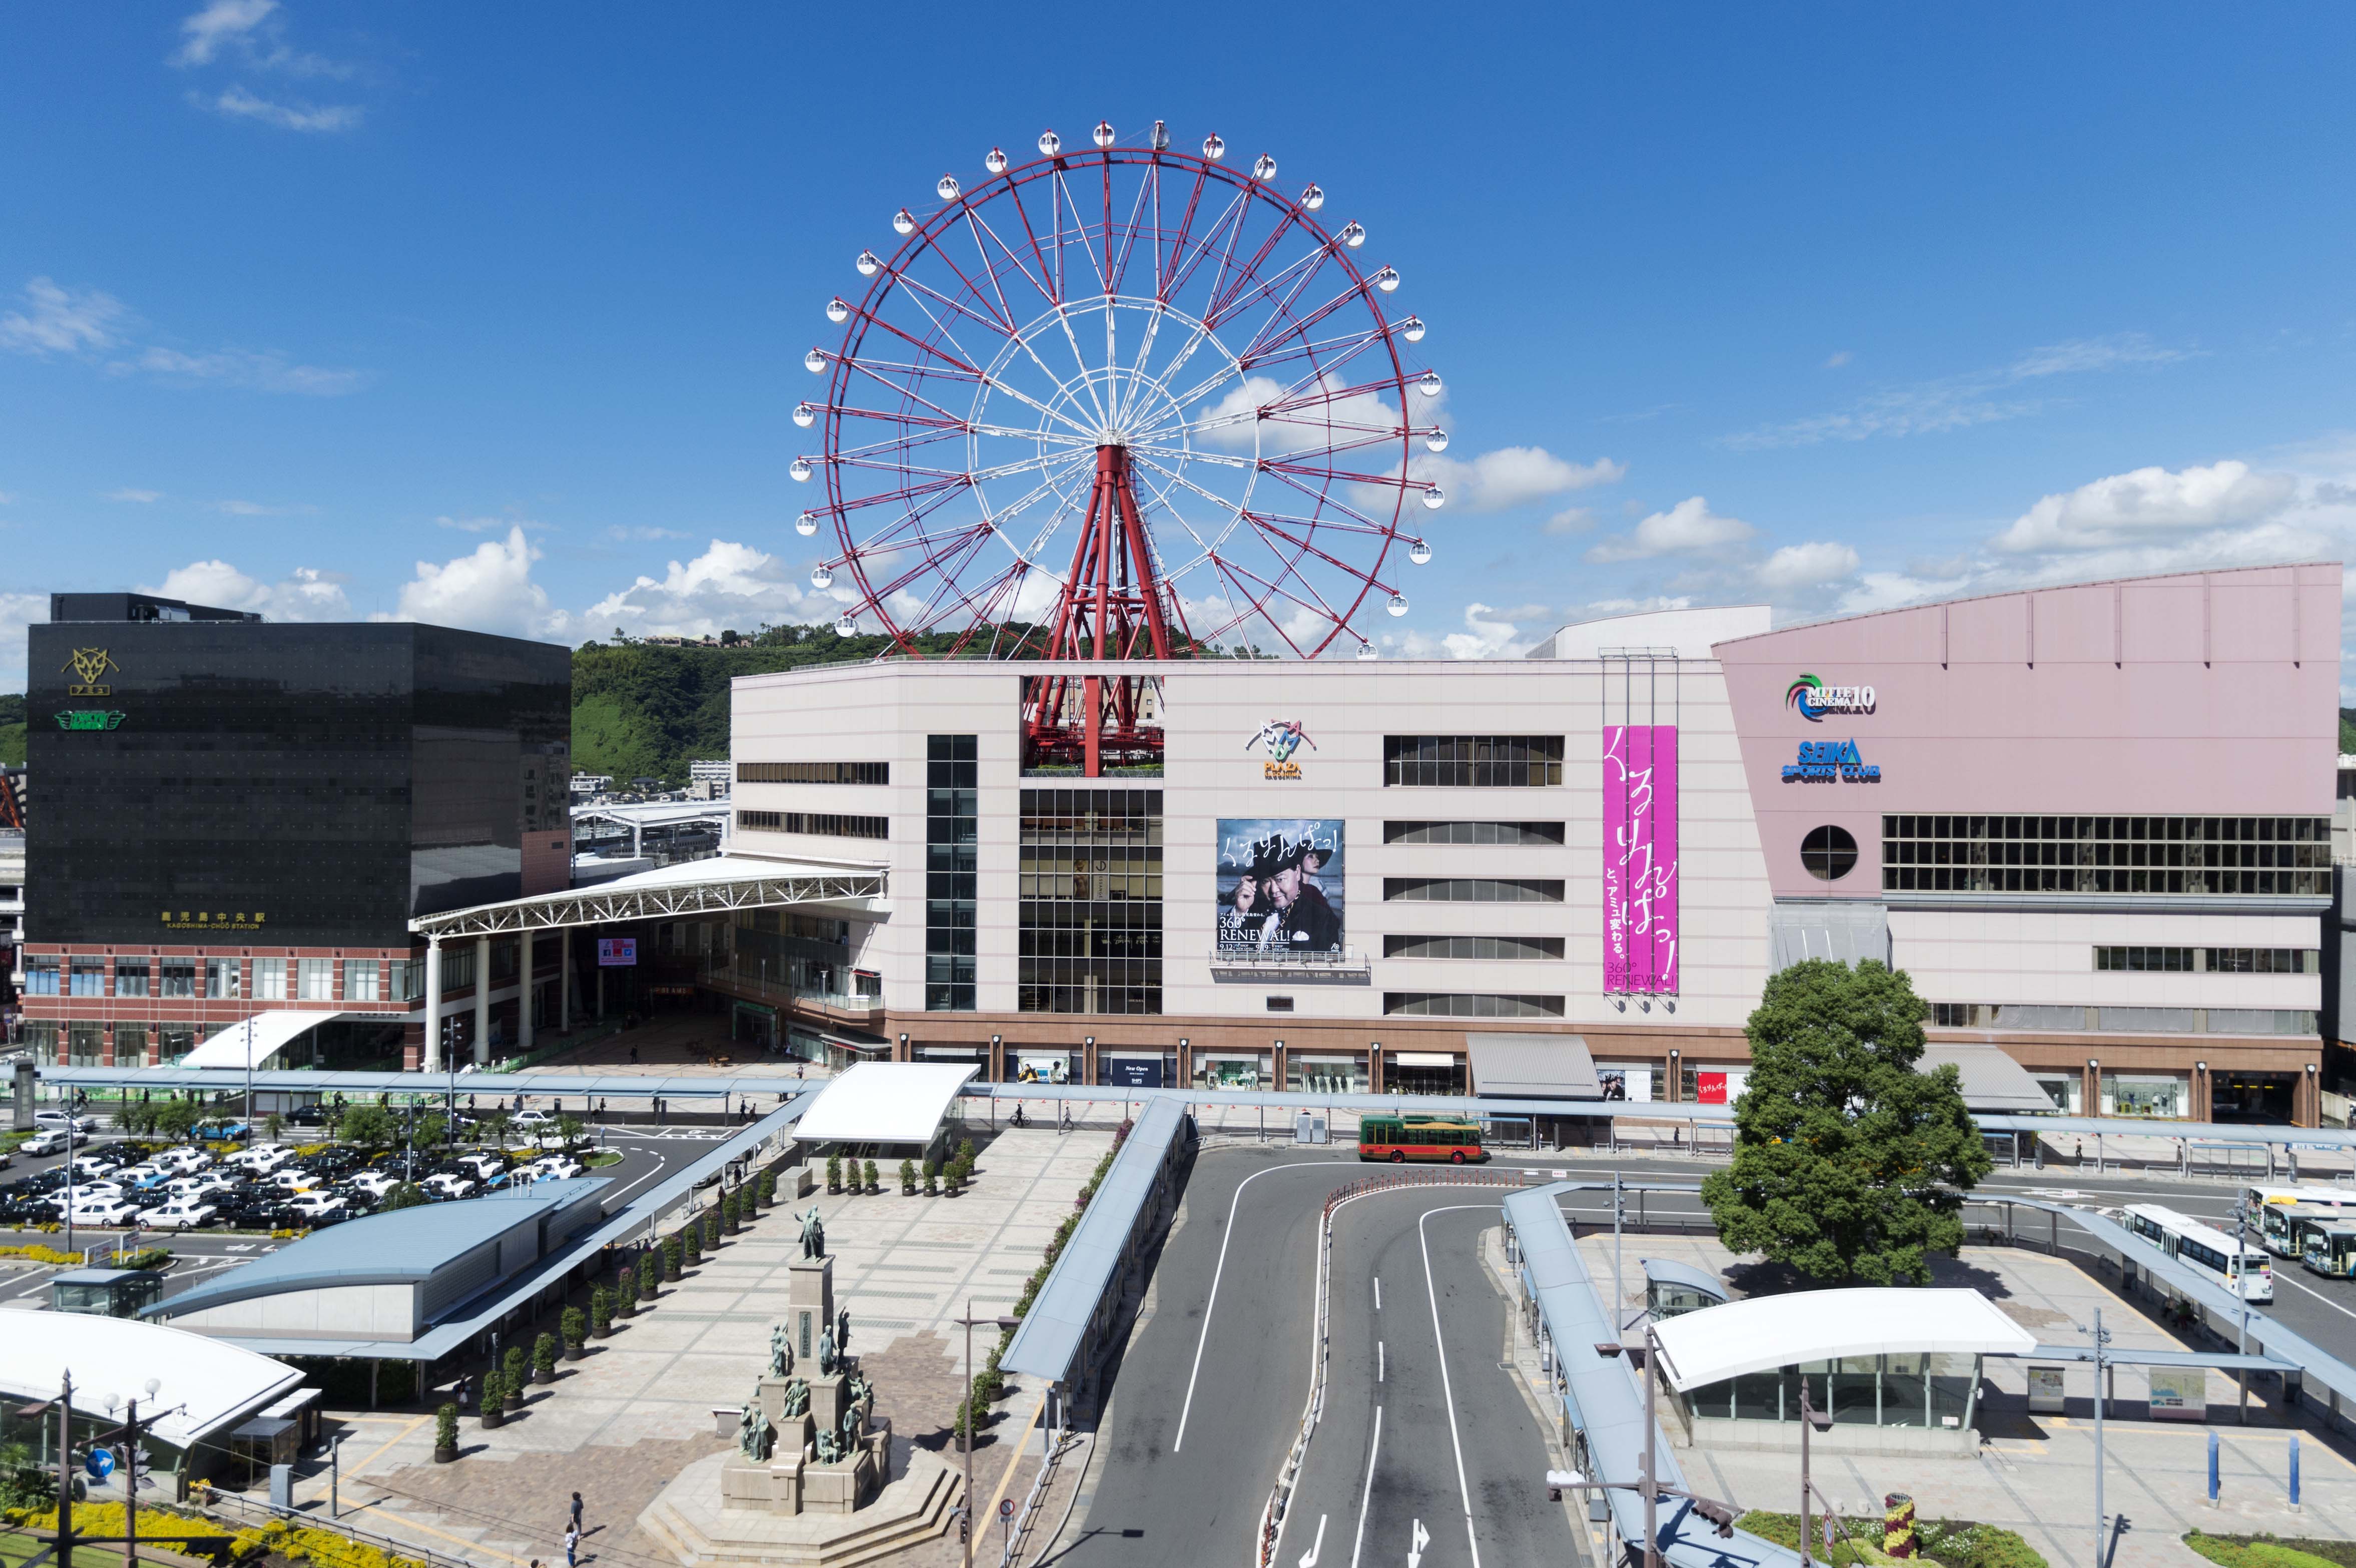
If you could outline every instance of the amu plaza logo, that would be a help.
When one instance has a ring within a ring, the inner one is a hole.
[[[1267,758],[1262,766],[1266,779],[1298,779],[1302,776],[1300,764],[1291,758],[1303,741],[1315,751],[1315,742],[1306,735],[1304,727],[1300,721],[1272,720],[1263,725],[1247,745],[1247,752],[1256,746],[1266,749]]]

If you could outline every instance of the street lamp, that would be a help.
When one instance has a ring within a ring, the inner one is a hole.
[[[972,1307],[969,1299],[967,1317],[951,1320],[964,1328],[966,1375],[959,1424],[963,1433],[962,1449],[964,1470],[964,1568],[973,1568],[973,1538],[979,1525],[973,1511],[974,1498],[972,1463],[976,1423],[974,1414],[971,1329],[976,1326],[994,1326],[1003,1330],[1014,1328],[1022,1320],[1014,1317],[978,1317],[971,1316]]]
[[[1828,1430],[1832,1424],[1830,1413],[1815,1411],[1810,1396],[1807,1374],[1803,1371],[1800,1374],[1800,1404],[1802,1418],[1802,1493],[1800,1508],[1800,1541],[1804,1565],[1812,1563],[1810,1541],[1810,1502],[1811,1486],[1810,1436],[1813,1430]]]
[[[1660,1487],[1655,1477],[1655,1456],[1659,1436],[1656,1414],[1657,1377],[1655,1358],[1674,1370],[1650,1321],[1644,1326],[1644,1448],[1637,1489],[1644,1499],[1645,1540],[1642,1568],[1659,1568],[1657,1503],[1662,1497],[1682,1497],[1693,1503],[1694,1510],[1716,1526],[1720,1538],[1731,1538],[1736,1510],[1729,1504],[1681,1488]],[[1593,1348],[1599,1357],[1619,1358],[1632,1349],[1615,1341],[1596,1343]],[[1576,1489],[1614,1489],[1607,1483],[1569,1483]],[[1549,1476],[1549,1486],[1557,1491],[1563,1488]]]

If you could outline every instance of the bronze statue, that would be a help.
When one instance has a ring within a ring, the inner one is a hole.
[[[847,1354],[851,1333],[851,1317],[847,1305],[839,1308],[837,1316],[835,1340],[838,1354]]]
[[[818,1345],[819,1370],[821,1376],[832,1376],[837,1369],[836,1345],[831,1333],[822,1329]]]
[[[771,1430],[767,1422],[762,1415],[756,1400],[744,1403],[740,1412],[739,1448],[744,1457],[756,1463],[766,1461],[769,1456],[772,1441]]]
[[[804,1259],[818,1259],[825,1257],[825,1237],[822,1219],[818,1206],[814,1203],[812,1208],[801,1217],[802,1224],[800,1236]]]
[[[789,1330],[783,1322],[773,1326],[770,1346],[769,1376],[774,1377],[784,1377],[792,1374],[794,1363],[794,1353],[791,1347]]]
[[[807,1380],[795,1376],[787,1384],[781,1403],[781,1419],[796,1419],[807,1414],[810,1406],[811,1390]]]

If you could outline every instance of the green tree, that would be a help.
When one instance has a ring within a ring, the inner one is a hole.
[[[162,1104],[155,1112],[155,1125],[157,1131],[176,1142],[186,1142],[204,1117],[198,1108],[185,1099],[175,1098]]]
[[[337,1132],[340,1137],[372,1152],[388,1146],[399,1136],[399,1127],[391,1112],[379,1104],[355,1104],[346,1106],[337,1120]]]
[[[397,1184],[387,1190],[378,1209],[381,1212],[422,1205],[429,1201],[421,1188],[413,1183],[403,1182]]]
[[[586,1125],[579,1115],[567,1113],[558,1116],[556,1128],[567,1151],[575,1148],[586,1133]]]
[[[1701,1189],[1724,1244],[1737,1253],[1757,1253],[1826,1285],[1927,1283],[1931,1254],[1957,1253],[1965,1232],[1958,1214],[1964,1196],[1993,1166],[1962,1099],[1955,1068],[1919,1072],[1927,1010],[1904,973],[1867,959],[1853,970],[1837,962],[1811,959],[1772,976],[1747,1027],[1753,1065],[1737,1110],[1733,1163],[1706,1179]]]

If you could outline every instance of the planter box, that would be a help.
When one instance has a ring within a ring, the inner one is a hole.
[[[582,1359],[584,1353],[584,1348],[578,1344],[566,1344],[562,1352],[563,1359],[570,1361],[576,1361]]]
[[[435,1464],[445,1464],[455,1462],[458,1456],[458,1451],[455,1447],[446,1448],[436,1447],[434,1451],[433,1459]]]

